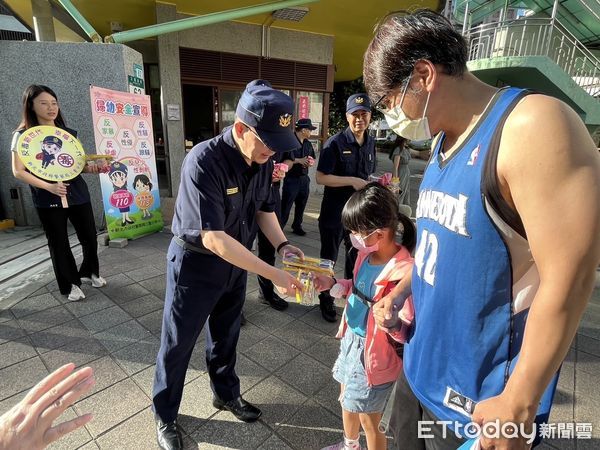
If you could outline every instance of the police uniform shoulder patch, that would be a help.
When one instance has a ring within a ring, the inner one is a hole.
[[[239,188],[238,187],[234,187],[232,188],[228,188],[226,191],[227,195],[233,195],[239,192]]]
[[[279,118],[279,125],[282,127],[286,127],[290,126],[292,119],[292,115],[287,113],[282,115]]]

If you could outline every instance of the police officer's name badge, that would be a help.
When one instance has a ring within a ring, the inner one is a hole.
[[[51,126],[37,126],[28,129],[21,134],[17,143],[17,154],[28,171],[40,178],[51,181],[66,181],[74,178],[81,173],[84,168],[86,161],[85,153],[79,140],[65,130]]]

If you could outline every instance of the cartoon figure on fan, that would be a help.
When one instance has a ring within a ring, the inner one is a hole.
[[[153,215],[148,211],[152,206],[154,202],[154,198],[151,192],[153,185],[151,181],[147,175],[143,174],[140,174],[135,177],[133,184],[134,188],[138,193],[135,197],[135,201],[142,214],[142,220],[150,219]]]
[[[121,222],[122,227],[135,222],[129,218],[129,213],[131,204],[133,199],[131,193],[128,192],[127,187],[127,183],[128,169],[126,165],[119,161],[115,161],[110,165],[110,169],[108,175],[114,189],[113,198],[118,191],[126,191],[122,193],[127,195],[119,196],[120,198],[116,199],[114,206],[118,207],[122,215]]]
[[[50,164],[54,164],[55,159],[55,155],[61,151],[62,145],[62,140],[55,136],[46,136],[43,141],[41,148],[41,152],[36,155],[37,159],[42,159],[42,169],[46,169]]]

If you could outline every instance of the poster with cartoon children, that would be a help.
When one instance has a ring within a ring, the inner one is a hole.
[[[107,173],[101,176],[101,184],[108,232],[110,239],[119,238],[133,238],[163,229],[163,220],[160,205],[154,149],[150,103],[148,96],[115,91],[91,86],[92,113],[95,129],[96,145],[99,153],[113,156],[113,160]]]

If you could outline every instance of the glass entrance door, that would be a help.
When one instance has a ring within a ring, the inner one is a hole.
[[[243,90],[239,89],[233,89],[219,88],[219,99],[217,109],[217,115],[216,120],[218,124],[218,132],[221,133],[224,128],[234,124],[236,110],[238,102],[242,94]]]

